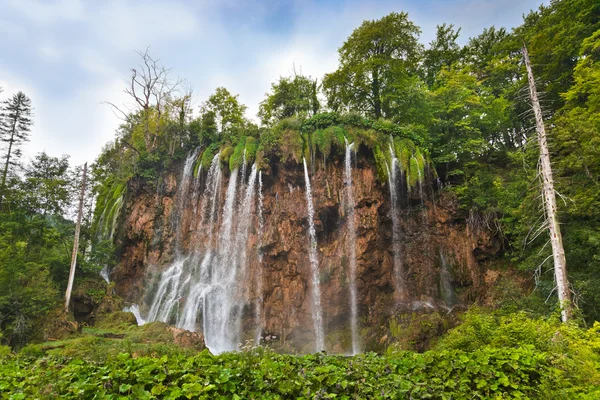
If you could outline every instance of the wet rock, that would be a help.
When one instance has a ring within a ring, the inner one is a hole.
[[[434,193],[430,185],[425,188],[426,197],[421,201],[415,192],[399,191],[400,245],[405,294],[395,294],[390,196],[388,185],[378,181],[374,165],[359,154],[357,165],[353,170],[356,237],[357,279],[360,329],[375,330],[401,309],[412,312],[411,304],[423,304],[416,312],[431,312],[430,307],[436,310],[445,310],[441,278],[441,254],[447,260],[451,283],[459,305],[468,305],[481,301],[493,283],[486,275],[485,261],[494,257],[502,251],[502,246],[494,234],[484,229],[473,229],[458,212],[456,200],[451,193]],[[247,263],[244,275],[239,278],[245,282],[244,294],[248,305],[244,310],[242,326],[246,328],[242,341],[253,337],[254,316],[253,303],[257,297],[264,300],[263,330],[278,336],[280,341],[296,352],[311,347],[305,342],[313,337],[313,331],[307,207],[304,189],[304,174],[302,164],[290,160],[285,165],[272,163],[264,174],[264,229],[262,237],[258,237],[257,221],[253,221],[247,245]],[[175,168],[163,178],[163,190],[146,190],[137,183],[130,185],[118,241],[121,257],[111,276],[116,283],[117,293],[132,303],[142,303],[151,290],[153,278],[169,265],[174,253],[174,236],[171,220],[178,173]],[[350,318],[346,218],[342,202],[344,192],[343,163],[336,160],[320,161],[315,166],[311,178],[319,254],[320,283],[325,331],[330,332],[347,330]],[[190,197],[182,213],[180,226],[182,245],[190,251],[208,242],[208,234],[201,225],[202,196]],[[258,293],[255,281],[258,274],[263,276],[263,291]],[[381,335],[373,338],[364,348],[369,349],[378,346]],[[228,177],[225,172],[220,197],[224,200]],[[263,263],[258,264],[259,242],[263,253]]]

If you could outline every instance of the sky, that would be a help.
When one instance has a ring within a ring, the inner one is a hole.
[[[4,90],[0,95],[0,101],[21,90],[33,100],[34,124],[29,142],[23,148],[26,160],[42,150],[53,156],[68,154],[73,165],[94,161],[105,143],[113,139],[120,120],[105,102],[131,107],[131,101],[123,91],[131,69],[139,64],[137,52],[149,48],[150,54],[171,69],[172,76],[185,79],[187,87],[193,90],[195,109],[219,86],[224,86],[248,106],[247,117],[255,119],[259,103],[279,76],[289,76],[293,69],[316,79],[336,69],[338,62],[337,50],[361,21],[381,18],[391,12],[408,12],[410,19],[422,29],[421,42],[426,45],[434,38],[436,25],[446,23],[461,27],[461,45],[490,26],[511,28],[520,25],[523,15],[549,0],[395,0],[391,1],[323,0],[213,0],[101,0],[0,0],[0,85]]]

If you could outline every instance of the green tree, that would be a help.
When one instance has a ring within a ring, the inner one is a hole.
[[[317,95],[317,81],[303,75],[295,74],[291,77],[281,77],[278,82],[271,84],[271,92],[266,94],[266,99],[260,103],[258,115],[264,125],[269,125],[283,119],[295,116],[311,116],[317,113],[320,107]]]
[[[239,95],[232,95],[225,87],[218,87],[215,91],[201,107],[201,114],[205,115],[210,112],[214,113],[215,122],[222,133],[228,128],[234,125],[241,125],[244,121],[244,114],[247,108],[245,105],[239,103],[238,98]]]
[[[7,144],[8,148],[5,151],[5,159],[0,190],[0,210],[2,203],[6,188],[6,181],[10,166],[16,165],[14,160],[20,156],[20,147],[22,143],[28,141],[29,134],[32,124],[31,118],[32,114],[32,108],[31,101],[23,92],[19,92],[11,98],[4,101],[0,107],[0,140]]]
[[[14,241],[3,235],[0,239],[0,328],[4,333],[8,344],[14,347],[19,347],[26,343],[40,323],[42,318],[56,305],[57,291],[50,277],[47,265],[40,264],[32,261],[28,253],[27,243],[23,241]]]
[[[522,41],[526,42],[530,54],[537,82],[543,82],[544,101],[543,105],[546,111],[552,113],[565,104],[561,94],[567,92],[573,83],[573,72],[579,58],[579,53],[582,42],[600,28],[600,3],[596,0],[552,0],[548,6],[540,6],[539,10],[531,13],[526,16],[522,25],[515,30],[516,42],[514,48],[522,47]]]
[[[428,49],[424,53],[423,65],[425,80],[429,88],[433,87],[437,75],[444,66],[449,67],[454,63],[460,59],[461,53],[460,47],[456,41],[460,33],[460,28],[455,30],[453,24],[448,25],[445,24],[437,26],[436,38],[430,44]]]
[[[340,65],[337,71],[324,75],[323,86],[330,107],[335,111],[356,111],[377,119],[383,117],[391,119],[397,110],[393,106],[391,99],[401,93],[398,83],[411,81],[401,77],[416,75],[422,52],[422,46],[418,41],[420,29],[408,19],[408,13],[392,13],[378,20],[366,21],[354,31],[339,50]]]
[[[38,213],[43,217],[51,215],[61,216],[64,215],[70,203],[71,197],[71,191],[76,189],[70,185],[69,163],[68,157],[64,156],[59,158],[49,156],[44,152],[37,154],[25,171],[25,179],[23,185],[26,194],[26,198],[25,202],[31,213]]]

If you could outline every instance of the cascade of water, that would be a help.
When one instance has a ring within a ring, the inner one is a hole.
[[[202,172],[202,166],[201,164],[199,165],[197,173],[193,188],[192,200],[194,207],[193,212],[192,225],[195,226],[196,224],[197,215],[198,211],[198,206],[200,191],[200,187]]]
[[[386,164],[388,175],[388,180],[390,188],[391,214],[392,224],[392,244],[394,262],[395,288],[398,296],[402,297],[404,294],[404,285],[403,268],[401,258],[400,233],[399,219],[397,207],[398,198],[397,194],[398,176],[398,159],[390,146],[391,160],[391,165],[390,167]]]
[[[417,182],[419,186],[419,192],[421,205],[424,211],[424,188],[423,190],[424,182],[424,178],[423,176],[420,168],[417,168],[418,173]],[[418,166],[418,162],[415,156],[412,157]]]
[[[308,208],[309,231],[310,241],[310,246],[309,257],[311,265],[312,281],[312,314],[314,325],[316,341],[316,352],[324,351],[324,335],[322,315],[321,304],[321,296],[319,282],[319,269],[317,251],[316,231],[314,225],[314,212],[311,188],[307,165],[305,159],[303,159],[305,177],[306,191],[305,190]]]
[[[353,355],[360,352],[360,344],[358,335],[357,298],[356,275],[356,233],[354,217],[354,209],[355,205],[352,182],[352,150],[355,143],[349,144],[345,137],[346,150],[345,153],[345,160],[344,181],[346,198],[345,202],[346,210],[346,217],[348,230],[347,235],[347,249],[349,256],[349,265],[350,263],[349,274],[351,321],[352,351]]]
[[[246,178],[246,157],[247,151],[246,153],[246,148],[244,148],[243,155],[242,163],[241,168],[242,168],[241,173],[241,182],[243,183]]]
[[[441,251],[440,254],[441,265],[440,272],[440,285],[441,297],[445,304],[448,308],[452,308],[456,303],[456,295],[453,288],[452,283],[452,279],[445,256]]]
[[[176,313],[180,296],[179,290],[183,283],[180,279],[182,276],[187,257],[178,257],[171,266],[161,273],[158,282],[158,287],[152,301],[146,320],[149,321],[160,321],[168,323],[172,321]]]
[[[189,154],[185,162],[176,196],[177,200],[176,207],[172,215],[173,221],[173,228],[176,233],[176,251],[180,254],[181,246],[182,230],[180,226],[182,221],[183,213],[191,185],[192,187],[193,177],[193,168],[194,162],[197,158],[200,149],[196,147],[195,151]]]
[[[263,259],[262,244],[262,237],[264,228],[263,209],[263,194],[262,171],[259,171],[258,182],[259,185],[258,190],[258,230],[257,234],[258,238],[258,244],[257,248],[258,256],[258,270],[256,274],[256,280],[255,284],[256,290],[255,315],[256,332],[255,335],[255,344],[260,344],[262,333],[262,310],[263,304],[262,293],[263,289],[262,264]]]
[[[247,280],[246,272],[247,256],[247,245],[252,218],[251,213],[253,206],[256,178],[258,174],[256,164],[253,164],[243,199],[240,205],[240,210],[237,215],[239,220],[235,236],[234,263],[234,267],[231,273],[231,281],[237,285],[237,289],[233,296],[237,301],[234,305],[232,315],[234,326],[234,331],[239,333],[240,331],[242,313],[248,295],[247,290],[250,288],[245,283]],[[238,340],[233,344],[238,344]]]
[[[199,268],[193,268],[190,275],[194,277],[194,282],[189,289],[184,306],[177,324],[181,328],[192,331],[196,331],[200,312],[204,307],[204,300],[211,288],[210,284],[211,278],[210,267],[213,260],[213,243],[216,215],[216,210],[218,209],[219,195],[222,177],[221,169],[219,167],[219,154],[216,154],[213,158],[207,177],[205,190],[203,195],[201,213],[201,226],[208,234],[204,249],[196,249],[193,259],[193,266],[199,265]],[[206,319],[203,311],[202,315],[203,331],[207,331],[204,325]],[[201,257],[201,250],[204,250],[204,255]]]
[[[142,318],[139,308],[140,307],[136,304],[132,304],[131,306],[125,307],[123,308],[123,312],[129,312],[133,313],[136,319],[137,325],[140,326],[144,325],[146,322],[143,317]]]
[[[110,283],[109,272],[108,266],[104,266],[100,272],[101,277],[107,282],[105,283]]]
[[[209,292],[205,298],[203,321],[205,339],[208,347],[213,351],[218,353],[235,349],[237,333],[232,330],[230,324],[230,318],[233,307],[231,274],[233,259],[232,253],[235,241],[233,233],[233,221],[237,184],[238,170],[234,169],[230,176],[221,218],[221,228],[219,234],[216,258],[209,266],[210,286]]]

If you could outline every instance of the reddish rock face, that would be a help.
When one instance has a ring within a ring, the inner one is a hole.
[[[404,293],[395,293],[390,197],[388,185],[378,181],[374,164],[360,151],[352,171],[355,212],[359,325],[365,349],[371,349],[382,338],[370,333],[387,324],[390,317],[399,312],[414,310],[446,309],[459,305],[468,305],[481,300],[487,288],[492,284],[480,262],[500,250],[499,242],[487,232],[470,228],[464,219],[458,219],[453,195],[427,189],[423,208],[418,193],[401,193],[399,212],[402,269],[405,286]],[[263,172],[264,232],[259,241],[256,208],[247,245],[247,265],[245,270],[243,295],[247,302],[242,327],[246,339],[254,337],[254,301],[263,298],[264,312],[262,317],[263,335],[275,336],[280,345],[290,351],[309,351],[314,341],[309,254],[308,219],[303,167],[300,163],[272,166]],[[183,251],[191,251],[200,244],[207,242],[207,235],[194,211],[202,208],[202,195],[195,204],[191,195],[181,214],[181,221],[173,225],[177,172],[163,176],[163,183],[158,190],[132,184],[129,188],[118,241],[122,258],[110,277],[116,282],[116,291],[128,301],[142,303],[150,276],[163,270],[174,257],[175,237],[173,226],[179,226]],[[347,351],[350,314],[350,300],[348,276],[347,223],[342,204],[344,195],[343,163],[343,159],[317,162],[312,168],[311,183],[313,190],[324,325],[329,350]],[[257,293],[256,277],[262,273],[262,293]],[[220,196],[224,198],[228,179],[224,177]],[[263,253],[262,265],[258,261],[259,242]],[[205,185],[202,176],[199,181],[201,194]],[[452,297],[443,292],[450,287]],[[442,255],[447,263],[443,267]],[[444,268],[448,273],[444,279]]]

